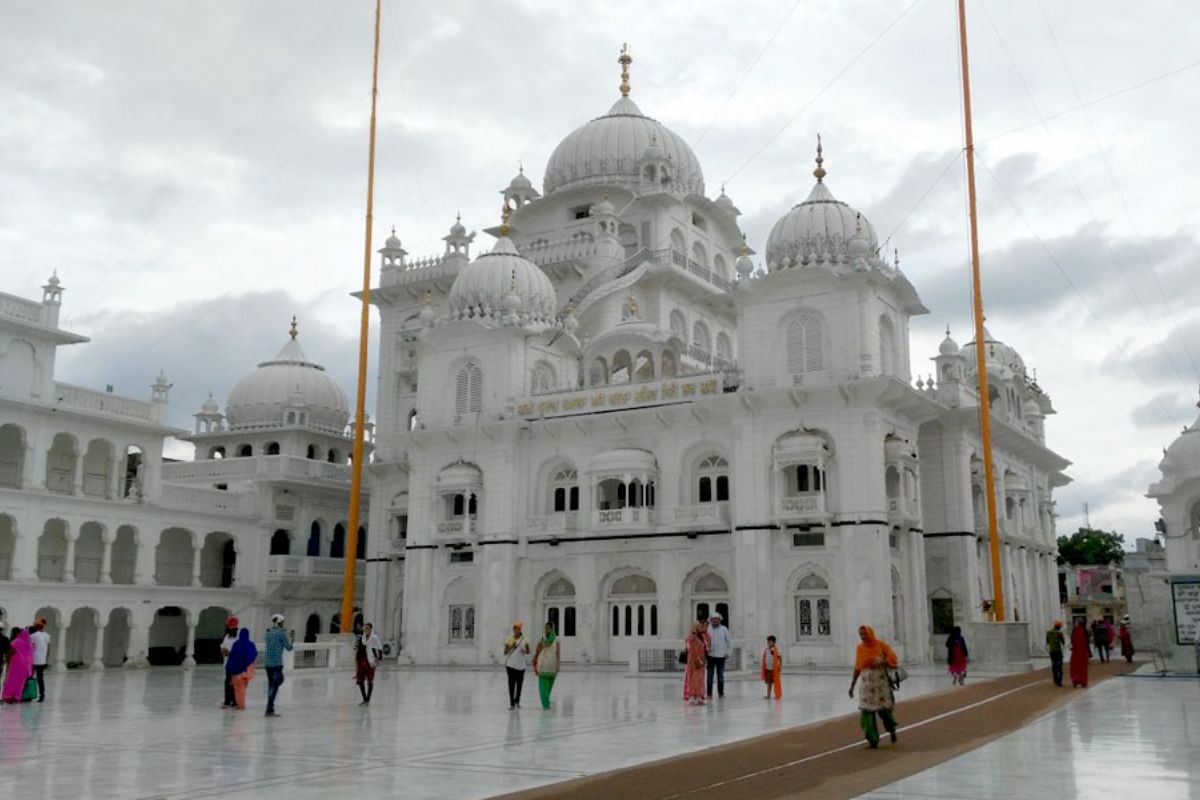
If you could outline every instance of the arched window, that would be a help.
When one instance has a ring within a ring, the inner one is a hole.
[[[543,594],[544,613],[543,620],[553,625],[556,632],[559,636],[572,637],[576,636],[576,608],[575,604],[576,596],[575,588],[571,582],[564,577],[559,577],[550,583],[546,588]]]
[[[338,463],[339,460],[337,451],[334,449],[329,449],[327,453],[326,459],[328,463]]]
[[[686,318],[682,311],[678,309],[673,309],[669,315],[669,329],[672,336],[677,337],[680,341],[687,342],[687,325]]]
[[[721,254],[714,255],[713,264],[713,270],[715,274],[721,277],[728,277],[728,272],[726,260]]]
[[[649,636],[653,637],[658,635],[658,620],[656,598],[656,584],[652,579],[646,576],[634,574],[625,576],[615,581],[609,593],[612,606],[612,626],[610,633],[613,637],[624,636]]]
[[[320,521],[313,521],[310,527],[310,532],[306,547],[306,555],[310,557],[319,557],[321,554],[321,548],[323,536]]]
[[[729,498],[729,482],[727,461],[719,455],[710,455],[701,460],[697,466],[696,479],[697,494],[696,499],[697,503],[726,502]]]
[[[550,488],[551,492],[551,506],[552,512],[557,513],[569,511],[577,511],[579,507],[579,484],[576,470],[570,467],[563,467],[555,472],[551,480]]]
[[[707,621],[714,613],[719,614],[726,625],[730,625],[729,606],[729,590],[726,580],[715,572],[707,572],[695,580],[692,586],[693,618],[699,621]]]
[[[249,444],[243,444],[238,446],[237,453],[237,457],[251,457],[253,453],[253,447]]]
[[[539,361],[534,367],[531,374],[531,394],[543,394],[555,391],[557,388],[557,381],[554,369],[550,364],[544,361]]]
[[[280,455],[280,446],[278,442],[269,442],[266,446],[266,455]]]
[[[692,260],[702,267],[707,267],[707,255],[706,250],[700,242],[693,243],[692,254]]]
[[[693,333],[692,344],[707,353],[711,351],[711,339],[708,327],[703,321],[697,321],[693,327]]]
[[[885,316],[880,318],[879,326],[880,368],[880,373],[886,375],[895,374],[897,361],[895,329],[890,318]]]
[[[792,320],[786,328],[786,350],[788,371],[794,375],[816,372],[823,370],[823,330],[821,322],[817,318],[805,315]]]
[[[596,357],[591,364],[588,375],[588,381],[590,386],[597,386],[606,384],[608,381],[608,368],[606,360],[602,357]]]
[[[306,457],[309,459],[317,459],[317,449],[315,445],[310,444],[307,448],[306,453]]]
[[[273,534],[270,543],[269,555],[290,555],[290,536],[288,531],[283,529],[277,529]]]
[[[716,342],[716,356],[722,360],[729,361],[733,360],[731,340],[729,336],[724,331],[717,333]]]
[[[810,572],[798,581],[795,596],[796,618],[796,640],[800,642],[831,637],[831,604],[828,583],[819,575]]]
[[[674,351],[669,349],[664,349],[662,354],[661,377],[665,379],[672,378],[676,376],[677,369],[676,364],[676,359]]]
[[[334,558],[345,558],[345,544],[346,530],[343,524],[339,523],[335,525],[330,545],[329,557]]]
[[[455,415],[460,418],[468,414],[481,412],[482,402],[482,370],[476,362],[470,362],[460,369],[456,376],[455,389]]]
[[[633,365],[633,380],[640,382],[646,382],[654,380],[654,361],[652,353],[646,349],[638,353]]]
[[[890,500],[898,500],[901,494],[900,477],[899,471],[893,466],[888,466],[885,473],[885,487],[886,497]]]
[[[787,481],[786,492],[788,496],[796,496],[823,492],[825,487],[825,473],[816,464],[801,464],[785,468],[785,474]]]
[[[613,357],[609,382],[615,385],[624,384],[630,382],[632,375],[632,359],[628,351],[622,349],[616,352]]]
[[[674,228],[670,234],[670,248],[672,251],[672,262],[681,266],[686,266],[686,245],[684,237],[679,228]]]

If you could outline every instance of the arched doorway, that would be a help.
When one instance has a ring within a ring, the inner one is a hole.
[[[71,616],[65,643],[65,661],[68,669],[86,667],[92,664],[95,659],[97,644],[97,611],[91,607],[76,608]]]
[[[201,556],[201,586],[228,588],[234,583],[236,560],[236,545],[232,535],[224,532],[211,532],[205,538]]]
[[[182,664],[186,655],[187,633],[186,612],[181,607],[167,606],[156,610],[149,634],[148,662],[153,666],[177,666]]]
[[[103,662],[106,667],[116,667],[121,666],[127,661],[131,626],[131,615],[129,610],[124,608],[117,608],[110,611],[105,628],[103,646]]]
[[[284,529],[278,529],[273,532],[270,542],[269,555],[290,555],[291,540],[290,533]]]
[[[572,582],[565,577],[560,575],[548,583],[542,593],[542,601],[543,611],[541,615],[542,622],[553,624],[558,636],[566,638],[576,637],[577,618],[576,605],[576,591]],[[533,635],[539,635],[541,631],[535,631]]]
[[[308,616],[305,627],[305,632],[303,641],[306,643],[315,643],[320,632],[321,626],[320,615],[313,613]]]
[[[194,658],[197,664],[219,664],[223,661],[220,651],[220,645],[224,637],[226,619],[230,616],[230,612],[227,608],[214,606],[203,609],[198,616],[194,636]]]
[[[706,621],[714,614],[719,614],[726,626],[730,628],[730,593],[726,580],[714,570],[706,570],[692,581],[689,587],[691,603],[689,620]]]
[[[616,661],[628,661],[645,639],[658,637],[657,586],[653,579],[646,575],[635,573],[616,578],[609,587],[607,599],[608,603],[608,629],[609,659]]]
[[[38,559],[37,576],[40,581],[63,581],[66,570],[65,560],[67,547],[67,525],[64,520],[55,518],[47,521],[43,527],[43,531],[38,541]]]

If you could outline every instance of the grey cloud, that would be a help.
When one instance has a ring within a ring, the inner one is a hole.
[[[1196,405],[1194,396],[1186,396],[1177,391],[1166,391],[1157,394],[1146,402],[1135,407],[1131,413],[1132,422],[1136,427],[1145,429],[1154,428],[1162,429],[1167,421],[1182,419],[1190,421],[1196,416]]]

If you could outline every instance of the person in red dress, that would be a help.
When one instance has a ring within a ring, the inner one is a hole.
[[[1071,635],[1071,652],[1069,670],[1073,687],[1081,687],[1086,688],[1088,684],[1088,663],[1090,655],[1090,642],[1087,629],[1082,620],[1077,620]]]

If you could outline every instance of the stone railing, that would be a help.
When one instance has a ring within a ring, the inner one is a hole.
[[[231,457],[164,464],[162,470],[163,480],[183,482],[195,481],[218,482],[259,477],[268,478],[309,479],[349,482],[351,473],[349,465],[287,455],[273,455],[253,457]]]
[[[585,260],[610,254],[612,246],[611,242],[601,242],[585,238],[571,238],[555,241],[537,240],[519,248],[521,255],[540,267]]]
[[[464,519],[447,520],[441,521],[436,524],[436,531],[438,535],[445,536],[467,536],[474,535],[476,531],[476,520],[472,518],[462,518]]]
[[[163,483],[158,505],[169,509],[236,516],[251,516],[254,512],[254,496],[247,494],[174,484]]]
[[[825,513],[825,497],[823,493],[809,493],[805,494],[781,497],[778,501],[778,508],[780,516],[796,516],[817,515]]]
[[[526,529],[531,534],[555,534],[562,535],[576,530],[578,522],[578,512],[560,512],[551,514],[532,516],[526,519]]]
[[[662,381],[614,386],[600,386],[590,389],[546,395],[529,396],[516,403],[517,414],[522,417],[555,417],[684,402],[689,402],[700,397],[720,394],[722,390],[721,379],[708,375],[689,378],[670,379]]]
[[[629,507],[618,509],[597,509],[592,512],[592,518],[593,526],[597,528],[614,527],[642,527],[652,525],[654,520],[654,509],[647,507]]]
[[[147,422],[158,422],[158,413],[156,405],[151,402],[137,400],[68,384],[55,382],[55,393],[58,407]]]
[[[909,517],[920,517],[919,504],[915,501],[907,500],[900,498],[888,498],[888,511],[890,515],[899,515]]]
[[[341,558],[276,555],[267,558],[267,580],[280,580],[300,578],[326,579],[335,578],[340,579],[344,574],[345,560]],[[357,559],[356,580],[362,582],[365,569],[365,560]]]
[[[728,291],[732,288],[732,283],[728,278],[691,259],[687,259],[685,268],[690,273],[723,290]],[[674,262],[678,266],[684,266],[684,265]]]
[[[40,303],[0,292],[0,315],[26,322],[41,325],[43,321],[42,315],[44,306]]]
[[[674,520],[678,523],[727,523],[729,519],[728,502],[710,502],[693,505],[681,506],[674,509]]]

